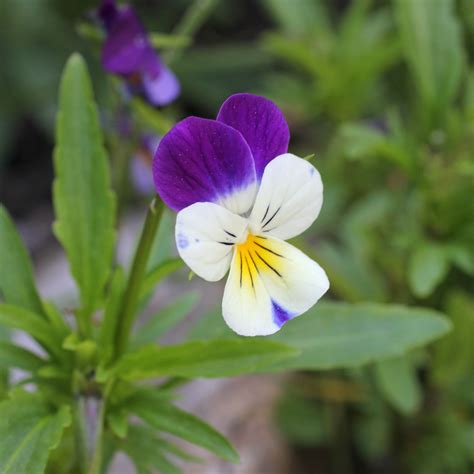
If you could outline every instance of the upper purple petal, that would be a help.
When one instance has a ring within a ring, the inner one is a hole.
[[[290,136],[288,125],[282,112],[273,102],[263,97],[246,93],[231,95],[222,105],[218,115],[217,120],[234,128],[241,133],[249,145],[255,160],[257,178],[260,179],[266,164],[279,155],[287,152]]]
[[[148,41],[145,31],[131,6],[125,6],[117,10],[113,18],[109,23],[108,34],[102,49],[102,62],[105,69],[110,72],[116,74],[127,75],[132,74],[140,70],[145,57],[151,47]]]
[[[194,117],[189,117],[175,125],[162,139],[153,160],[153,173],[156,190],[166,204],[178,211],[196,202],[212,202],[219,203],[232,202],[231,206],[226,207],[237,213],[246,212],[253,202],[256,178],[253,158],[249,147],[238,131],[220,122]]]

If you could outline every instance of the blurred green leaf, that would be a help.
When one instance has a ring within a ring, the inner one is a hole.
[[[32,267],[28,254],[14,225],[5,208],[0,204],[0,294],[7,303],[22,307],[39,314],[43,314],[43,308],[35,285]]]
[[[132,339],[131,345],[132,349],[156,341],[170,329],[187,316],[197,302],[198,294],[193,292],[183,295],[161,310],[156,314],[150,317],[136,332]]]
[[[414,249],[414,251],[411,256],[408,267],[408,280],[411,288],[414,294],[421,298],[429,296],[434,290],[438,284],[442,282],[449,269],[449,257],[445,249],[440,246],[427,243],[423,243]]]
[[[420,383],[417,378],[416,369],[413,364],[408,355],[393,358],[377,362],[375,365],[375,380],[380,390],[390,404],[401,413],[407,416],[412,415],[419,410],[422,400],[422,389]]]
[[[226,438],[209,425],[195,416],[180,409],[168,402],[162,401],[156,402],[154,399],[147,396],[146,392],[141,392],[127,401],[126,405],[126,409],[139,417],[156,430],[172,434],[204,448],[215,454],[223,459],[234,462],[238,462],[238,454]]]
[[[23,348],[8,342],[0,341],[0,368],[6,368],[13,367],[22,369],[31,372],[35,371],[45,364],[44,360],[31,352]]]
[[[451,326],[449,320],[440,313],[427,308],[414,308],[398,305],[367,303],[350,304],[331,302],[320,302],[306,313],[285,324],[281,330],[274,335],[266,337],[264,341],[272,341],[284,343],[301,351],[299,356],[287,359],[272,366],[272,370],[291,370],[302,369],[313,370],[356,367],[371,362],[401,355],[416,347],[422,346],[440,337],[449,331]],[[189,336],[192,339],[204,340],[219,337],[229,337],[233,334],[227,327],[219,315],[211,313],[196,324]]]
[[[129,427],[127,438],[119,443],[119,448],[129,456],[135,465],[138,474],[151,474],[157,470],[162,474],[180,474],[181,470],[171,463],[160,448],[159,441],[154,432],[145,426],[135,425]]]
[[[453,326],[452,332],[435,345],[434,362],[433,360],[434,371],[433,375],[436,382],[440,384],[446,385],[460,380],[464,377],[470,377],[474,368],[474,299],[467,294],[455,290],[449,297],[446,306],[446,312],[450,316]]]
[[[329,17],[323,1],[319,0],[261,0],[265,7],[286,34],[293,36],[307,35],[313,33],[315,29],[327,28],[329,25]]]
[[[127,411],[121,410],[119,411],[113,411],[107,415],[107,421],[111,429],[115,435],[122,439],[125,439],[127,435],[129,426],[128,421],[128,416]]]
[[[56,146],[54,154],[54,161],[56,177],[53,189],[54,205],[57,219],[54,225],[54,231],[66,251],[70,264],[72,273],[80,289],[82,306],[86,317],[97,307],[109,275],[115,238],[115,198],[110,188],[109,170],[97,111],[94,103],[92,88],[85,62],[80,55],[75,54],[70,57],[63,74],[60,90],[60,102],[57,124]]]
[[[180,258],[173,258],[165,260],[159,263],[152,269],[148,272],[143,282],[141,292],[143,296],[148,295],[158,284],[162,279],[173,273],[184,266],[184,261]]]
[[[328,440],[328,428],[325,422],[323,410],[317,404],[314,400],[312,401],[294,395],[290,393],[279,402],[277,410],[277,419],[280,428],[288,439],[294,444],[311,447],[320,445]]]
[[[395,5],[403,46],[405,58],[411,71],[421,102],[420,110],[431,127],[442,125],[444,115],[458,92],[463,71],[464,55],[460,25],[455,15],[455,6],[453,0],[396,0]]]
[[[115,368],[114,373],[127,380],[140,380],[162,376],[201,377],[226,377],[235,375],[255,372],[287,358],[294,356],[298,352],[283,343],[258,339],[219,339],[215,340],[191,342],[178,345],[162,347],[151,345],[132,353],[127,354],[120,360]]]
[[[0,465],[1,474],[43,474],[49,453],[59,444],[63,431],[71,422],[71,417],[69,407],[65,406],[55,413],[50,410],[37,395],[26,395],[16,399],[5,401],[0,403]]]

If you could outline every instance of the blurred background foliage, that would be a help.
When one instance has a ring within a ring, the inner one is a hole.
[[[52,129],[59,72],[71,51],[79,50],[88,58],[102,110],[116,183],[123,207],[141,198],[129,182],[128,161],[139,146],[140,133],[164,133],[175,120],[187,114],[213,116],[222,100],[233,92],[247,91],[268,95],[283,108],[292,129],[291,150],[303,156],[314,153],[313,163],[320,169],[326,189],[323,212],[301,244],[330,274],[332,297],[349,302],[371,301],[432,307],[448,314],[455,330],[431,347],[355,370],[294,373],[278,409],[279,426],[295,448],[295,472],[456,474],[474,470],[474,0],[256,0],[204,2],[203,24],[188,25],[181,16],[191,3],[187,0],[134,2],[150,31],[188,35],[178,44],[167,44],[158,34],[154,39],[182,83],[182,97],[165,111],[154,110],[136,99],[124,111],[119,101],[119,82],[100,71],[98,33],[92,28],[94,0],[3,0],[0,6],[0,104],[0,198],[18,219],[32,214],[37,206],[50,203]],[[118,125],[121,120],[132,122],[131,131]]]

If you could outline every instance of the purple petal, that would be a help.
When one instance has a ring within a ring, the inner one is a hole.
[[[175,125],[161,141],[154,158],[153,167],[154,180],[157,191],[166,204],[177,211],[197,202],[211,202],[218,203],[237,213],[244,213],[251,207],[255,196],[256,184],[254,162],[249,146],[236,130],[220,122],[194,117],[190,117]]]
[[[159,61],[157,56],[153,50],[144,57],[144,64],[142,64],[142,81],[144,92],[149,102],[154,105],[159,106],[166,105],[174,100],[179,95],[180,89],[180,84],[173,72],[165,65]]]
[[[103,46],[102,53],[102,62],[105,69],[113,74],[129,75],[140,71],[143,63],[149,55],[150,46],[145,31],[131,6],[126,6],[117,10],[109,25],[107,38]]]
[[[216,119],[236,129],[242,134],[249,145],[255,160],[257,178],[260,179],[266,164],[279,155],[287,152],[290,135],[288,125],[281,110],[271,101],[263,97],[245,93],[231,95],[223,104]]]

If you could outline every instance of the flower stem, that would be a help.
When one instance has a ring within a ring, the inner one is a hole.
[[[217,0],[195,0],[189,7],[184,14],[184,15],[176,27],[173,31],[173,34],[182,37],[187,37],[192,38],[197,31],[205,21],[217,3]],[[174,48],[165,55],[165,59],[170,63],[178,58],[184,48]]]
[[[164,206],[161,200],[155,196],[149,207],[143,229],[133,262],[122,304],[122,311],[118,319],[118,323],[115,341],[115,354],[116,358],[120,357],[126,349],[135,316],[136,309],[140,295],[141,286],[146,272],[146,267],[156,232],[158,228],[163,212]]]
[[[105,411],[106,403],[103,398],[100,402],[99,412],[96,427],[95,437],[94,444],[94,450],[87,474],[100,474],[101,470],[102,463],[103,445],[103,437],[105,418]]]

